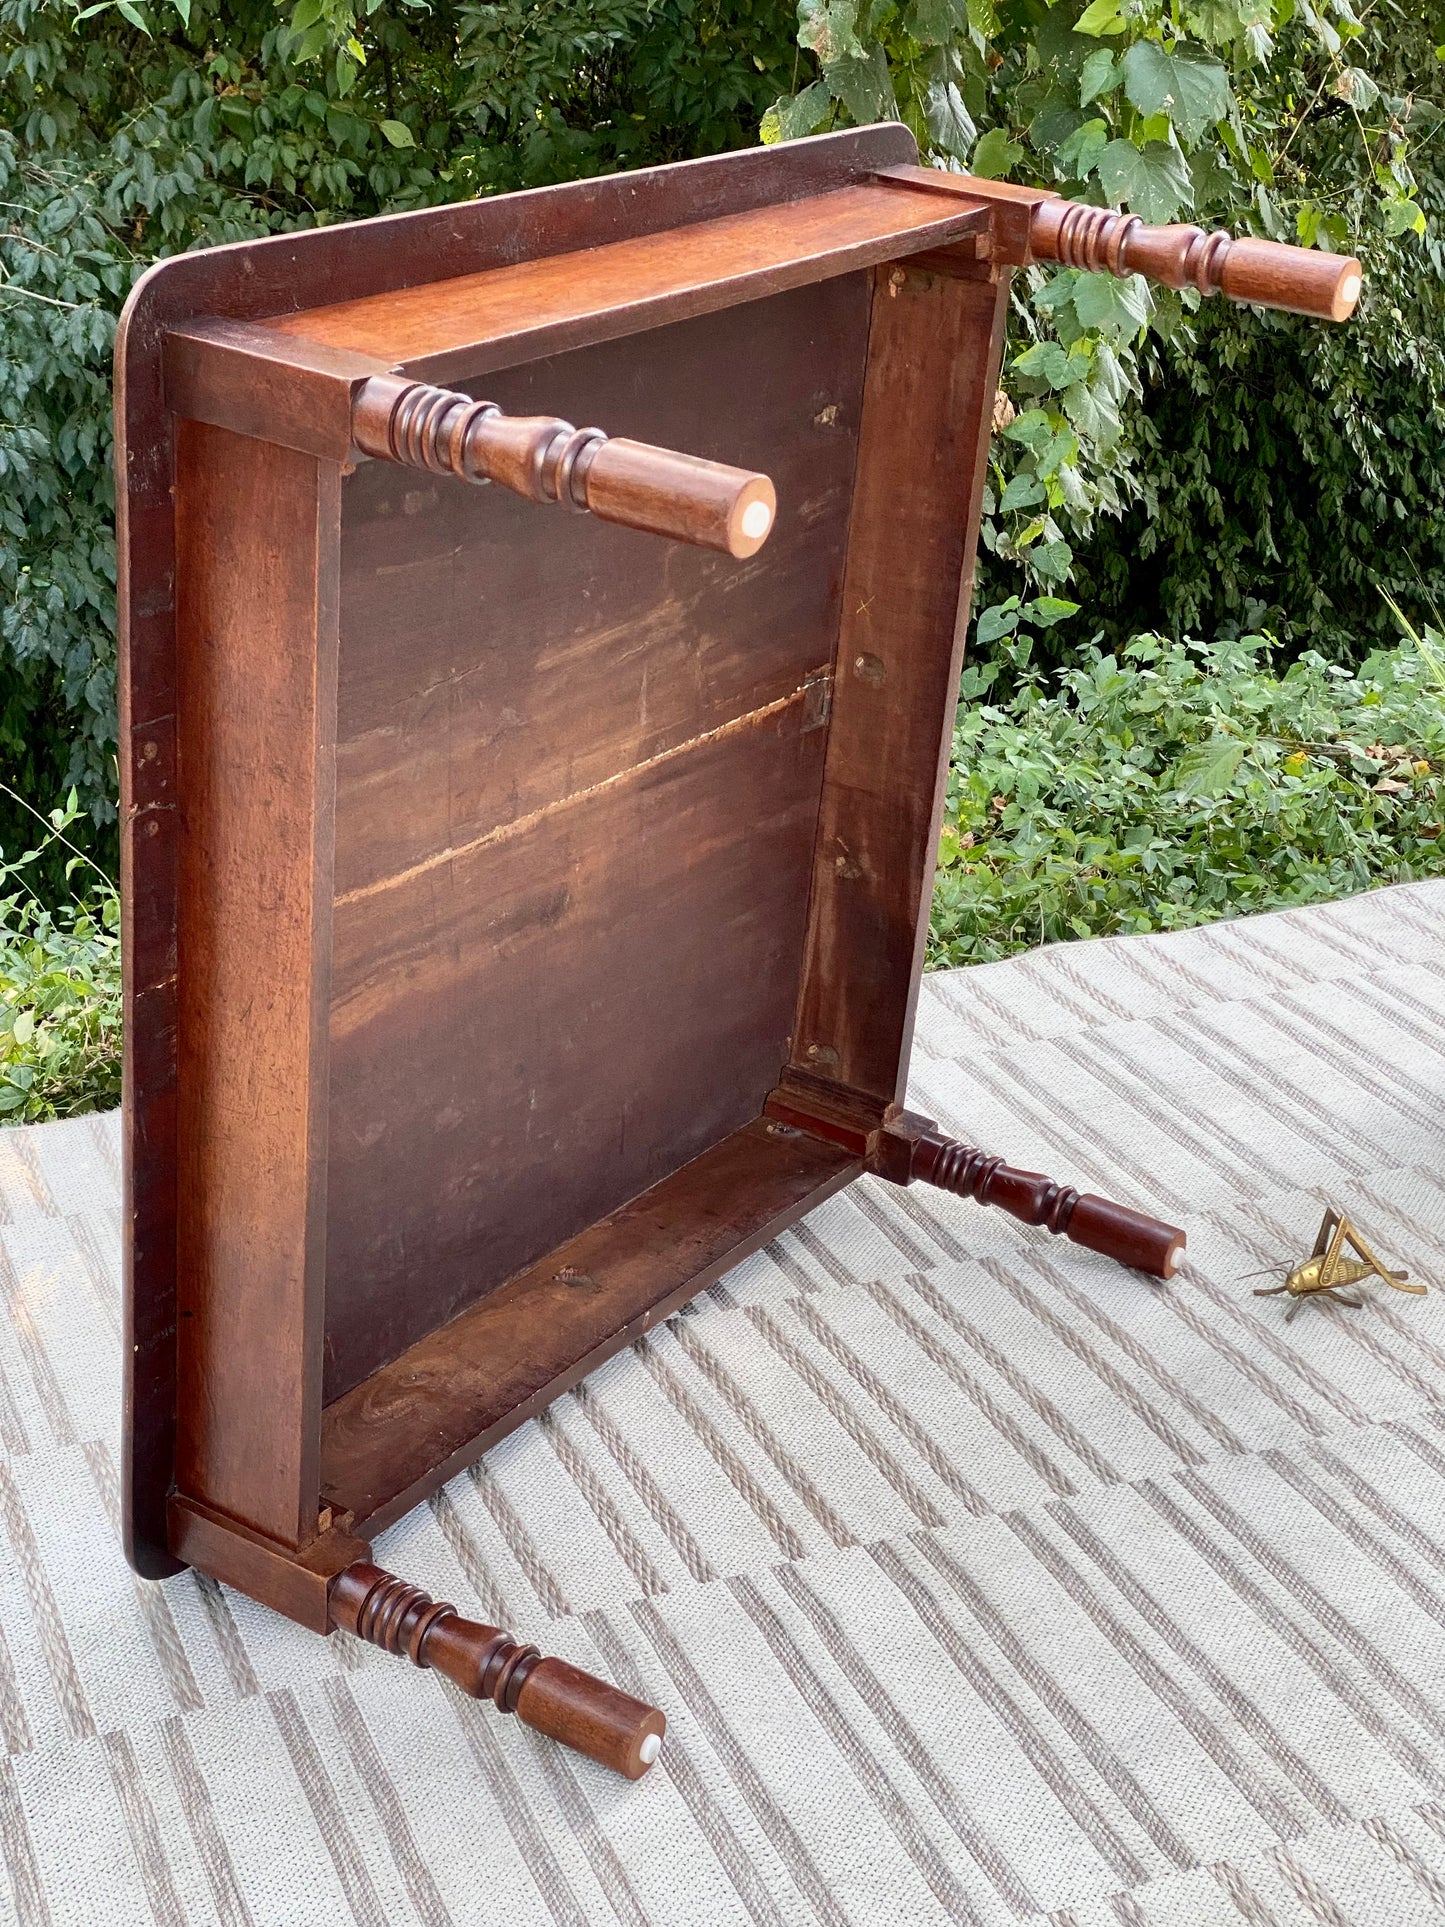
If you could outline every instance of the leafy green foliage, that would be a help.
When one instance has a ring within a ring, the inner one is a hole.
[[[1146,619],[1177,634],[1263,626],[1294,647],[1305,642],[1341,659],[1390,633],[1380,587],[1409,603],[1439,602],[1445,578],[1445,284],[1402,263],[1377,275],[1361,325],[1329,332],[1289,318],[1210,306],[1199,311],[1193,345],[1152,343],[1140,358],[1146,387],[1132,430],[1138,452],[1138,493],[1119,520],[1101,520],[1082,549],[1075,592],[1112,639],[1131,633]],[[1427,176],[1420,195],[1434,222],[1445,208],[1445,182]],[[1386,240],[1385,254],[1402,253],[1402,243]]]
[[[1278,674],[1275,643],[1258,635],[1200,645],[1142,636],[1114,655],[1093,647],[1048,685],[1026,665],[1026,644],[1006,639],[999,647],[1014,656],[1015,690],[1005,701],[989,701],[1002,675],[997,661],[966,671],[934,901],[930,958],[935,965],[988,961],[1043,941],[1164,929],[1332,898],[1377,884],[1445,873],[1445,650],[1430,632],[1410,643],[1370,654],[1356,672],[1308,652]]]
[[[110,363],[116,315],[135,277],[154,257],[202,245],[703,153],[752,141],[764,106],[787,81],[797,56],[780,0],[409,0],[299,0],[287,19],[267,0],[121,0],[77,10],[70,0],[0,0],[0,751],[15,789],[36,797],[74,786],[97,825],[114,819],[115,691],[113,490],[110,459]],[[0,842],[13,848],[21,827],[14,805],[0,805]]]
[[[109,755],[115,729],[113,491],[109,460],[110,359],[115,313],[131,279],[126,253],[98,216],[94,186],[58,151],[43,166],[25,162],[18,135],[0,131],[0,202],[6,203],[8,231],[0,241],[0,641],[7,657],[0,740],[13,776],[33,794],[54,793],[54,778],[98,801],[112,788]],[[37,769],[25,756],[47,719],[52,726]],[[3,824],[7,842],[23,832],[12,814]]]
[[[1007,384],[1015,419],[996,439],[985,523],[978,638],[1010,676],[1026,650],[1067,660],[1082,634],[1117,641],[1147,626],[1201,634],[1257,628],[1340,655],[1384,633],[1377,580],[1407,603],[1422,587],[1445,600],[1445,260],[1435,228],[1445,202],[1440,0],[1107,0],[801,0],[796,26],[778,0],[283,0],[0,0],[0,759],[16,792],[43,797],[75,787],[94,824],[114,816],[114,602],[108,367],[116,313],[135,276],[153,257],[185,248],[689,155],[843,124],[899,114],[935,160],[1137,208],[1365,253],[1370,289],[1359,323],[1341,331],[1189,303],[1110,276],[1032,271],[1021,279]],[[26,873],[47,902],[63,899],[65,858],[51,843]],[[21,848],[21,808],[0,792],[0,846]]]
[[[1034,268],[1019,278],[1005,388],[1018,420],[995,443],[979,598],[985,626],[1005,598],[1070,585],[1088,615],[1046,639],[1057,661],[1101,623],[1114,641],[1164,623],[1177,635],[1269,625],[1289,647],[1315,646],[1338,656],[1390,633],[1374,583],[1382,579],[1401,596],[1445,593],[1445,259],[1434,224],[1445,207],[1445,6],[1434,0],[1103,0],[801,0],[799,40],[816,69],[764,119],[765,140],[853,120],[901,116],[934,163],[1059,190],[1075,199],[1126,206],[1152,223],[1183,219],[1362,254],[1368,291],[1358,319],[1345,330],[1208,304],[1131,280]],[[865,111],[855,81],[863,63],[879,76]]]
[[[45,833],[38,843],[13,860],[0,859],[0,1014],[0,1123],[38,1122],[110,1107],[119,1101],[121,1082],[121,975],[118,895],[113,882],[76,848],[68,836],[82,812],[74,790],[65,805],[40,820]],[[30,882],[47,855],[61,854],[67,885],[79,873],[86,886],[57,909],[48,908],[34,893]],[[27,810],[12,791],[11,803]]]

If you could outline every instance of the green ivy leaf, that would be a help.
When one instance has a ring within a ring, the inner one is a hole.
[[[1035,599],[1025,606],[1024,615],[1039,627],[1050,627],[1078,613],[1081,605],[1070,600],[1049,596],[1044,596]]]
[[[1061,538],[1045,542],[1041,542],[1030,550],[1028,559],[1033,572],[1041,579],[1049,581],[1061,581],[1067,578],[1072,568],[1073,552],[1068,542]]]
[[[970,164],[970,171],[981,179],[1000,179],[1023,158],[1024,149],[1010,138],[1005,130],[997,127],[988,130],[980,137],[974,149]]]
[[[1062,148],[1063,144],[1074,136],[1086,118],[1062,90],[1050,90],[1028,123],[1028,138],[1035,152],[1045,154]]]
[[[929,134],[942,150],[961,162],[967,161],[977,135],[976,127],[958,86],[940,60],[938,64],[944,70],[929,83],[925,94],[924,109]]]
[[[1217,206],[1228,209],[1238,205],[1239,182],[1222,147],[1204,144],[1190,156],[1189,167],[1193,191],[1193,205],[1197,215],[1207,209]]]
[[[1146,324],[1152,311],[1152,299],[1144,276],[1136,275],[1121,279],[1107,273],[1080,273],[1073,287],[1072,296],[1075,312],[1082,327],[1115,335],[1135,333]]]
[[[976,626],[975,639],[976,646],[984,647],[1015,630],[1019,619],[1019,598],[1015,595],[1003,603],[986,608],[980,615]]]
[[[1091,119],[1083,122],[1059,147],[1058,158],[1061,165],[1068,168],[1077,180],[1084,181],[1095,170],[1100,156],[1110,140],[1106,122],[1101,119]]]
[[[1067,390],[1062,399],[1062,405],[1070,423],[1081,438],[1088,438],[1097,444],[1100,451],[1105,451],[1117,441],[1121,426],[1117,410],[1100,388],[1082,382]]]
[[[1117,86],[1123,70],[1110,49],[1100,47],[1094,50],[1085,58],[1080,73],[1079,106],[1085,107]]]
[[[1022,473],[1014,476],[1007,485],[999,502],[999,511],[1003,513],[1034,506],[1046,499],[1046,489],[1031,473]]]
[[[1426,232],[1426,222],[1423,212],[1415,202],[1407,197],[1387,199],[1382,210],[1384,230],[1386,234],[1393,237],[1412,231],[1423,236]]]
[[[1005,438],[1024,447],[1035,454],[1053,439],[1054,430],[1044,409],[1034,407],[1020,413],[1004,431]]]
[[[860,125],[897,117],[897,106],[885,52],[882,46],[874,44],[863,57],[838,59],[826,68],[824,77],[829,89]]]
[[[1058,469],[1053,479],[1065,506],[1083,522],[1087,522],[1094,510],[1094,499],[1076,465],[1066,464]],[[1081,383],[1078,392],[1087,392]],[[1099,438],[1101,442],[1105,439],[1101,434]]]
[[[1064,464],[1073,462],[1079,453],[1077,437],[1069,427],[1062,427],[1052,433],[1045,443],[1033,451],[1034,467],[1035,472],[1041,480],[1046,480],[1057,472]]]
[[[1249,35],[1267,34],[1273,23],[1273,10],[1269,0],[1192,0],[1185,13],[1188,29],[1210,45],[1226,47]]]
[[[1229,80],[1224,66],[1211,56],[1181,45],[1168,53],[1155,41],[1142,40],[1129,47],[1123,61],[1126,98],[1146,117],[1165,114],[1184,140],[1193,145],[1211,125],[1227,117],[1230,101]]]
[[[1173,147],[1161,142],[1150,142],[1141,150],[1123,138],[1110,141],[1099,157],[1096,173],[1112,203],[1126,205],[1150,224],[1167,224],[1183,209],[1192,205],[1192,183],[1182,155]]]
[[[329,33],[325,22],[318,22],[307,29],[292,49],[292,56],[296,61],[301,62],[316,58],[329,46]]]
[[[904,16],[905,31],[922,46],[950,45],[957,33],[967,30],[968,22],[967,9],[962,0],[912,0]]]
[[[1054,389],[1064,388],[1081,378],[1085,371],[1082,362],[1071,356],[1063,346],[1054,341],[1044,341],[1035,344],[1014,360],[1013,367],[1017,373],[1031,379],[1041,380]]]
[[[1297,10],[1300,16],[1312,30],[1321,45],[1329,55],[1334,56],[1339,53],[1342,42],[1341,35],[1316,9],[1308,0],[1297,0]]]
[[[1096,37],[1124,33],[1127,24],[1122,15],[1122,0],[1091,0],[1084,12],[1074,24],[1073,32]]]
[[[759,135],[765,145],[807,136],[814,132],[828,116],[832,107],[832,97],[825,82],[820,80],[812,83],[795,96],[781,98],[764,113]]]
[[[1369,73],[1359,67],[1347,66],[1340,71],[1335,83],[1335,92],[1337,96],[1347,101],[1362,114],[1369,112],[1381,98],[1381,89]]]
[[[799,0],[799,45],[815,53],[825,70],[837,60],[862,58],[864,50],[856,34],[856,0]]]

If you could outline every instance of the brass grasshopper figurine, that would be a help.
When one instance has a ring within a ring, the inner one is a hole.
[[[1290,1270],[1283,1283],[1255,1290],[1255,1297],[1288,1293],[1292,1301],[1284,1322],[1290,1322],[1308,1297],[1323,1296],[1352,1308],[1361,1308],[1363,1299],[1342,1289],[1374,1276],[1393,1288],[1415,1295],[1426,1295],[1426,1286],[1409,1283],[1406,1271],[1391,1271],[1381,1264],[1349,1219],[1331,1207],[1326,1208],[1312,1254]],[[1346,1244],[1358,1255],[1354,1260],[1343,1255]]]

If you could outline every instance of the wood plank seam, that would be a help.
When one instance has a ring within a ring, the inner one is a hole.
[[[815,699],[819,679],[827,675],[826,669],[810,671],[793,691],[618,771],[582,789],[570,793],[457,846],[448,846],[401,871],[337,895],[337,906],[357,904],[394,887],[406,885],[435,870],[522,835],[561,812],[587,804],[630,781],[662,769],[697,750],[719,742]]]

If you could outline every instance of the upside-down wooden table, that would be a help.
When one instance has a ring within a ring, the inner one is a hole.
[[[375,1568],[367,1539],[607,1357],[858,1173],[936,1182],[1167,1277],[1183,1234],[951,1142],[902,1106],[1011,270],[1040,258],[1342,319],[1359,296],[1355,261],[1138,220],[1017,188],[919,169],[909,133],[892,126],[188,255],[153,268],[131,296],[118,344],[122,831],[126,916],[127,1554],[152,1579],[190,1563],[322,1633],[346,1626],[635,1777],[657,1756],[662,1714]]]

